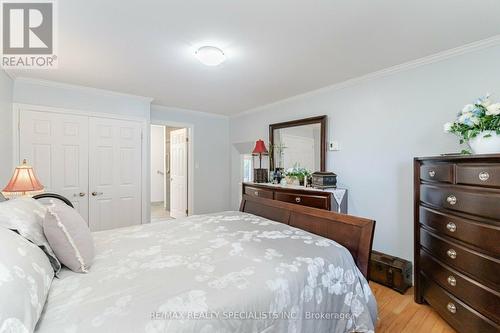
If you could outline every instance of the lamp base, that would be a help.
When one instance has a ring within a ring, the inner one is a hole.
[[[268,178],[269,174],[268,169],[258,168],[256,169],[254,169],[254,182],[257,183],[268,183]]]

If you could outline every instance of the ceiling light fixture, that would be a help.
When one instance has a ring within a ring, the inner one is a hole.
[[[195,55],[200,62],[205,65],[210,66],[217,66],[224,62],[226,59],[224,52],[220,49],[216,47],[212,46],[204,46],[200,48],[195,52]]]

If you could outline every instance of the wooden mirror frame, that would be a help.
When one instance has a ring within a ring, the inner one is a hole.
[[[270,124],[269,127],[269,139],[271,147],[275,146],[274,145],[274,130],[285,128],[307,125],[314,124],[320,124],[320,170],[312,170],[315,171],[326,171],[326,161],[325,157],[326,149],[326,130],[327,116],[325,115],[313,117],[295,120],[280,123]],[[274,149],[269,156],[270,162],[270,170],[275,170]]]

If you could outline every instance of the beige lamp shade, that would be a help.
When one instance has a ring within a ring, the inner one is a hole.
[[[13,175],[11,179],[7,185],[3,190],[3,194],[7,196],[13,196],[31,194],[36,194],[33,192],[41,192],[44,188],[38,179],[34,171],[32,166],[28,165],[26,160],[24,160],[22,165],[15,168]]]

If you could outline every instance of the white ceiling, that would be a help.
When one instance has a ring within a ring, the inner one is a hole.
[[[381,0],[173,0],[162,1],[143,0],[59,0],[59,70],[14,72],[18,76],[46,79],[152,97],[153,103],[222,114],[233,114],[282,99],[357,77],[385,68],[500,34],[500,0],[421,0],[417,1]],[[195,48],[205,44],[212,44],[223,49],[227,55],[228,60],[219,67],[207,67],[199,63],[194,56]]]

